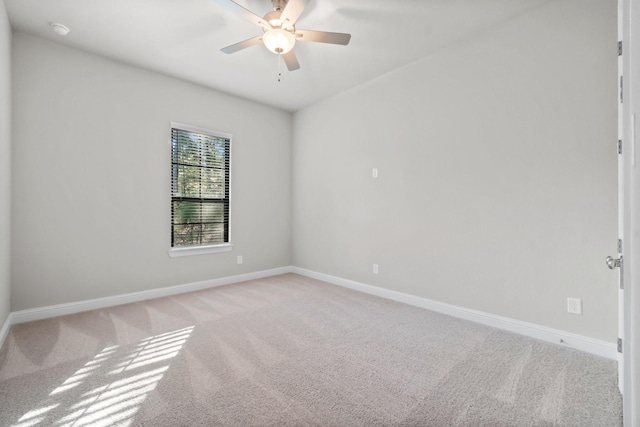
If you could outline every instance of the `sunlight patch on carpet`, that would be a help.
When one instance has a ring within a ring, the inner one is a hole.
[[[110,425],[129,426],[149,393],[155,389],[170,366],[169,360],[177,356],[192,333],[194,326],[145,338],[132,346],[111,346],[105,348],[50,393],[49,397],[42,407],[28,411],[11,427],[30,427],[47,421],[47,424],[58,426],[105,426]]]

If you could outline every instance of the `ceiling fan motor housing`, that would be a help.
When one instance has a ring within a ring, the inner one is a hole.
[[[269,12],[265,15],[264,16],[264,20],[268,22],[272,27],[277,28],[281,27],[282,23],[280,19],[282,11],[274,11]],[[263,30],[267,31],[267,29],[263,28]]]

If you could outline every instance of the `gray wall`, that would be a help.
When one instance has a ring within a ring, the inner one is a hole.
[[[612,0],[569,0],[550,3],[521,17],[295,114],[293,140],[293,261],[296,266],[377,286],[613,342],[617,331],[617,292],[615,276],[604,267],[604,258],[616,250],[616,77],[616,2]],[[566,314],[566,297],[583,298],[583,316]],[[379,179],[370,177],[373,167],[379,168]],[[380,275],[372,275],[373,263],[379,264]]]
[[[14,33],[13,56],[13,125],[14,135],[12,228],[12,311],[152,289],[290,265],[290,189],[291,114],[137,68],[121,64],[22,33]],[[170,120],[233,134],[232,151],[232,191],[231,214],[233,252],[170,259],[167,252],[170,245]],[[244,264],[236,265],[236,255],[244,255]]]
[[[0,1],[0,328],[4,323],[10,312],[10,237],[11,171],[11,51],[11,32],[5,8],[4,2]]]

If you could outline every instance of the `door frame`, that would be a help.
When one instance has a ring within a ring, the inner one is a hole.
[[[624,172],[624,157],[621,149],[625,130],[624,126],[623,91],[622,79],[624,74],[624,57],[621,53],[621,44],[624,38],[623,30],[624,8],[624,0],[617,0],[617,39],[619,43],[617,64],[618,68],[618,82],[619,82],[617,103],[618,107],[617,156],[617,176],[618,199],[617,210],[618,215],[617,222],[617,236],[618,240],[617,249],[617,258],[623,259],[624,249],[620,243],[624,241],[624,197],[625,193]],[[623,275],[624,273],[622,265],[616,272],[618,276],[618,339],[624,341],[624,328],[625,324],[624,319],[624,291],[623,287],[624,279]],[[618,384],[620,392],[624,394],[624,384],[625,380],[624,369],[624,354],[618,349],[617,357],[618,365]]]

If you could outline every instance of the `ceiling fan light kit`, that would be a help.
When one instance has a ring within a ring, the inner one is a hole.
[[[261,36],[257,36],[234,44],[221,49],[224,53],[230,54],[257,44],[263,43],[269,51],[282,56],[289,71],[293,71],[300,68],[297,58],[293,50],[296,40],[343,45],[347,45],[351,39],[351,34],[306,30],[296,30],[294,25],[304,9],[303,0],[271,0],[274,10],[269,12],[262,18],[232,0],[214,0],[226,8],[239,13],[256,25],[260,26],[265,33]]]
[[[279,28],[274,28],[274,29],[266,31],[262,38],[264,45],[272,52],[278,54],[285,54],[291,51],[295,44],[296,39],[292,32]]]

